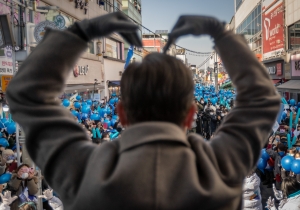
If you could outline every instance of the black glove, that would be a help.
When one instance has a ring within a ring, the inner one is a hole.
[[[120,12],[116,12],[90,19],[86,19],[80,22],[76,22],[73,26],[70,27],[70,31],[76,32],[80,31],[80,36],[87,41],[90,41],[96,38],[103,37],[115,32],[119,33],[130,45],[133,45],[138,47],[142,47],[142,43],[137,33],[139,27],[131,21],[123,14]]]
[[[221,38],[225,31],[225,24],[216,19],[216,18],[204,16],[181,16],[178,20],[174,27],[169,35],[168,41],[164,49],[164,53],[166,53],[169,48],[176,40],[178,38],[181,36],[188,35],[209,35],[216,40],[216,39]]]

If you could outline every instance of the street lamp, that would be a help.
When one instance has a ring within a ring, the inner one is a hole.
[[[94,84],[93,96],[92,101],[94,101],[94,97],[95,89],[95,85],[97,84],[98,80],[96,79],[93,80],[95,81]]]

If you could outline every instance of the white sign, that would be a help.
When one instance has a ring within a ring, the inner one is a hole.
[[[46,28],[58,29],[57,28],[57,27],[55,23],[47,20],[45,21],[43,21],[36,25],[35,29],[34,30],[34,36],[37,42],[40,42],[42,39],[45,33]]]
[[[74,94],[71,98],[70,96],[70,100],[69,100],[72,106],[75,100],[76,102],[76,98],[78,94],[77,92],[76,94]]]
[[[94,98],[92,98],[93,96],[92,94],[91,98],[94,102],[95,101],[100,101],[100,94],[98,93],[94,93]]]
[[[0,49],[0,75],[13,75],[13,64],[12,53],[12,49],[11,47],[8,47]]]

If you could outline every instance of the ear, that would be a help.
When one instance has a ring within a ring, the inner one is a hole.
[[[192,124],[194,120],[194,115],[196,111],[196,104],[193,102],[184,121],[183,126],[185,128],[186,128],[190,129]]]
[[[127,126],[128,124],[128,123],[126,115],[122,102],[118,102],[117,106],[116,109],[117,107],[117,112],[122,126]]]

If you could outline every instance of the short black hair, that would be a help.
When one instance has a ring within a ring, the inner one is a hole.
[[[132,124],[140,122],[153,121],[161,121],[174,123],[178,125],[182,124],[189,110],[193,103],[194,95],[194,85],[191,71],[179,60],[174,57],[160,53],[151,53],[145,57],[141,63],[134,63],[130,64],[123,74],[121,81],[121,90],[122,102],[128,122]]]

